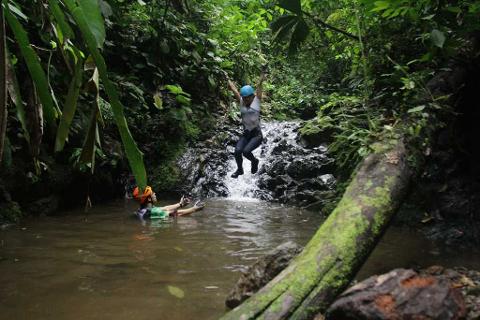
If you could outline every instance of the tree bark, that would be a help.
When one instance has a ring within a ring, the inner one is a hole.
[[[323,224],[299,256],[294,259],[288,267],[255,295],[221,319],[269,319],[310,319],[319,312],[323,312],[346,287],[373,249],[404,197],[412,172],[406,162],[406,150],[402,140],[388,140],[373,145],[374,152],[361,163],[337,207]]]

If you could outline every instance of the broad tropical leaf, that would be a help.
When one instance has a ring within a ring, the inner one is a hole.
[[[62,111],[62,115],[59,126],[57,132],[55,144],[55,151],[58,152],[62,150],[67,139],[72,121],[76,111],[77,103],[79,95],[82,82],[83,66],[83,61],[79,59],[75,67],[75,71],[69,87],[64,107]]]
[[[95,158],[96,148],[98,137],[98,115],[99,117],[98,106],[92,112],[89,126],[85,140],[83,145],[81,154],[79,159],[79,163],[90,164],[91,172],[93,175],[95,166]]]
[[[84,38],[96,64],[107,94],[109,98],[116,123],[119,129],[120,134],[130,166],[136,178],[137,183],[140,188],[145,188],[147,181],[146,172],[143,161],[143,155],[138,148],[129,130],[123,111],[123,106],[120,101],[115,87],[108,77],[106,65],[104,60],[98,49],[96,40],[88,25],[85,15],[81,7],[76,6],[73,0],[64,0],[68,8],[75,20]]]
[[[89,28],[96,40],[97,48],[102,48],[106,37],[103,17],[102,16],[98,0],[77,0],[76,2],[81,9],[85,18],[85,20]]]
[[[39,58],[31,46],[26,32],[16,17],[7,9],[5,9],[5,13],[6,19],[11,29],[20,48],[20,51],[25,61],[30,74],[35,84],[36,90],[41,102],[47,123],[53,124],[57,115],[52,97],[50,91],[45,73],[41,66]],[[8,6],[4,6],[4,8],[8,8]]]
[[[27,125],[26,113],[21,94],[20,89],[13,64],[12,64],[10,55],[7,53],[7,87],[9,96],[16,108],[17,117],[21,124],[23,130],[24,136],[28,143],[30,144],[30,136]]]

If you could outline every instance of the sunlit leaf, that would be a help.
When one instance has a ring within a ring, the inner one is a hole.
[[[444,33],[436,29],[433,29],[431,33],[430,37],[434,45],[442,49],[445,42],[446,39]]]
[[[8,7],[10,11],[20,18],[26,21],[28,21],[28,17],[24,14],[23,13],[19,8],[12,3],[8,3]]]
[[[185,96],[181,95],[177,95],[176,97],[176,101],[180,103],[181,105],[190,106],[191,104],[191,99]]]
[[[154,104],[157,109],[162,110],[163,108],[163,101],[160,93],[156,93],[153,97],[154,97]]]
[[[168,285],[170,286],[167,286],[168,290],[169,293],[174,296],[180,299],[183,299],[185,295],[183,290],[177,287]]]
[[[421,105],[416,107],[415,107],[408,110],[407,112],[410,113],[414,113],[419,112],[425,109],[425,105]]]
[[[173,85],[165,85],[165,89],[166,89],[171,93],[178,95],[178,94],[183,93],[183,91],[181,87]]]
[[[388,1],[375,1],[374,4],[374,8],[371,10],[372,12],[381,11],[388,9],[390,6],[390,2]]]

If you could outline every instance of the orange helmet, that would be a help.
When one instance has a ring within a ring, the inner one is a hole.
[[[153,195],[153,191],[151,187],[150,186],[146,186],[146,187],[144,190],[143,194],[140,194],[140,190],[137,186],[133,191],[133,196],[136,200],[140,202],[140,204],[144,204],[147,200],[147,199]]]

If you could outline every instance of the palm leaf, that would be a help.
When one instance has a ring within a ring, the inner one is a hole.
[[[39,57],[38,56],[31,46],[26,32],[16,17],[9,11],[8,6],[4,5],[6,1],[3,1],[3,6],[5,10],[5,17],[11,29],[20,48],[20,51],[25,61],[30,74],[35,84],[36,91],[39,97],[43,107],[43,110],[47,123],[53,124],[57,115],[52,96],[51,96],[46,76],[41,66]]]
[[[136,178],[137,183],[140,188],[145,188],[147,181],[146,172],[143,160],[143,155],[138,148],[129,130],[123,111],[123,106],[120,101],[116,88],[108,78],[106,65],[104,60],[98,49],[96,40],[88,24],[84,13],[81,7],[76,6],[73,0],[64,0],[66,4],[81,32],[96,64],[107,94],[109,98],[116,123],[119,129],[120,134],[130,166]]]

